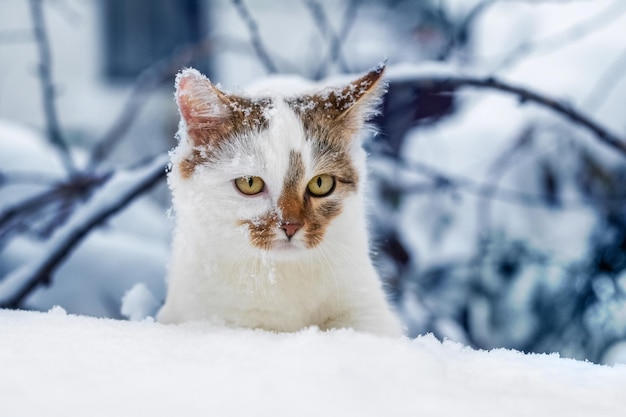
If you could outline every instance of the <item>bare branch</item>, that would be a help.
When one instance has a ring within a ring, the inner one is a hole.
[[[342,72],[349,72],[349,68],[341,56],[341,51],[342,45],[352,27],[355,20],[357,8],[359,4],[357,0],[350,0],[344,13],[340,27],[339,34],[335,33],[320,3],[316,0],[304,0],[305,5],[308,7],[315,23],[322,36],[326,37],[330,45],[327,57],[321,61],[317,69],[314,73],[313,78],[320,79],[325,75],[325,71],[331,63],[338,63]]]
[[[63,165],[69,174],[74,174],[75,167],[67,145],[64,140],[61,131],[56,111],[55,100],[55,90],[52,81],[51,69],[52,65],[52,61],[49,42],[42,7],[42,0],[30,0],[30,7],[33,24],[33,28],[39,54],[39,76],[41,84],[48,139],[58,149]]]
[[[153,158],[149,163],[135,169],[116,172],[109,180],[87,203],[77,210],[66,224],[57,230],[40,257],[12,272],[0,282],[0,308],[18,308],[22,302],[38,285],[49,282],[52,274],[62,262],[89,233],[92,229],[126,206],[154,185],[164,177],[166,164],[169,158],[167,154]]]
[[[610,130],[568,104],[523,87],[513,85],[497,79],[493,77],[483,78],[468,76],[440,75],[429,76],[425,75],[418,75],[414,77],[399,77],[395,80],[390,76],[390,81],[399,85],[405,83],[415,87],[432,90],[456,88],[468,86],[496,90],[518,97],[521,103],[530,102],[537,104],[590,131],[599,141],[617,151],[622,155],[626,157],[626,142],[620,137],[610,132]]]
[[[554,208],[552,201],[553,196],[524,192],[499,186],[495,183],[482,182],[458,175],[450,175],[426,163],[401,159],[398,162],[402,167],[430,178],[431,183],[419,183],[401,187],[397,190],[406,193],[424,193],[454,191],[460,191],[490,200],[496,200],[508,203],[532,207],[547,207]],[[581,199],[577,200],[568,200],[559,202],[558,208],[565,209],[576,209],[598,201],[593,199]],[[626,195],[622,196],[614,196],[609,200],[618,202],[626,200]]]
[[[4,207],[0,214],[0,246],[14,233],[29,232],[39,236],[47,236],[57,227],[63,224],[72,211],[76,203],[87,198],[93,189],[105,182],[110,174],[104,175],[93,175],[82,173],[77,173],[65,181],[53,181],[50,187],[41,192],[30,196],[14,204]],[[49,182],[53,180],[48,178]]]
[[[256,20],[253,18],[243,0],[231,0],[240,17],[246,25],[247,28],[250,35],[250,40],[259,59],[269,73],[277,73],[278,70],[274,62],[270,56],[261,38]]]
[[[138,76],[129,98],[123,107],[116,121],[102,138],[98,140],[92,151],[89,163],[89,167],[94,167],[105,159],[119,143],[132,124],[143,105],[153,91],[162,84],[169,81],[182,67],[190,64],[193,60],[210,53],[215,49],[212,41],[205,41],[187,47],[156,63],[145,70]]]
[[[449,175],[426,163],[415,161],[399,160],[400,165],[407,169],[417,172],[431,179],[432,183],[429,187],[424,184],[417,184],[415,188],[411,186],[401,188],[401,191],[407,193],[417,192],[452,191],[461,191],[481,197],[498,200],[515,204],[529,206],[546,206],[546,198],[543,196],[500,187],[495,184],[476,181],[464,177]]]

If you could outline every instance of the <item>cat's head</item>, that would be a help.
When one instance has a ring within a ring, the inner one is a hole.
[[[237,246],[274,254],[299,253],[318,247],[329,233],[341,234],[350,233],[350,227],[361,224],[358,218],[363,216],[360,200],[357,196],[364,176],[364,153],[361,147],[360,135],[367,118],[374,113],[384,91],[381,79],[384,67],[380,66],[362,77],[341,87],[324,89],[296,96],[267,95],[263,96],[233,95],[222,91],[196,70],[186,69],[178,75],[176,87],[176,99],[181,117],[178,148],[172,153],[172,172],[169,180],[179,223],[184,223],[191,233],[197,232],[227,247]]]

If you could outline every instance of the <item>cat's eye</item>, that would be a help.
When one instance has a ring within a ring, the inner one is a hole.
[[[336,181],[334,177],[330,175],[326,174],[322,174],[314,177],[310,180],[307,186],[307,190],[310,195],[317,197],[324,197],[330,194],[334,191]]]
[[[240,177],[234,180],[234,184],[240,192],[246,195],[254,195],[258,194],[264,190],[265,184],[263,180],[259,177],[253,176],[246,176],[244,177]]]

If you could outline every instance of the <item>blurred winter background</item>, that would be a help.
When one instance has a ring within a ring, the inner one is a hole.
[[[375,120],[381,133],[365,140],[371,161],[371,224],[377,240],[372,254],[411,335],[429,332],[479,348],[508,347],[530,352],[559,352],[564,356],[604,363],[626,360],[626,144],[626,3],[622,0],[341,0],[132,0],[3,0],[0,4],[0,307],[45,310],[58,304],[71,313],[122,318],[121,300],[130,287],[143,304],[157,308],[164,296],[170,227],[168,193],[164,181],[164,155],[173,145],[178,120],[173,98],[173,75],[184,66],[197,66],[213,80],[234,91],[259,78],[289,74],[320,80],[342,74],[360,74],[386,57],[390,84],[382,114]]]

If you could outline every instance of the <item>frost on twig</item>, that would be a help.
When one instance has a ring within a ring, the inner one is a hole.
[[[75,211],[67,223],[56,231],[47,244],[40,257],[17,269],[5,277],[0,283],[0,307],[7,308],[17,308],[29,293],[40,284],[49,282],[52,273],[92,229],[123,208],[158,182],[165,175],[165,167],[169,159],[168,155],[164,154],[157,157],[146,164],[134,169],[117,171],[84,205]]]

